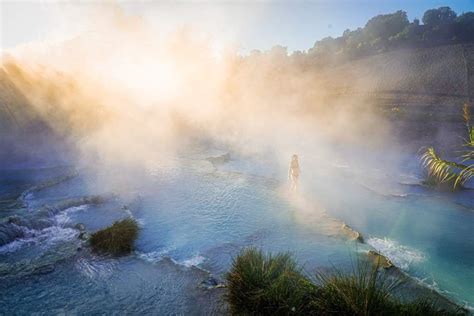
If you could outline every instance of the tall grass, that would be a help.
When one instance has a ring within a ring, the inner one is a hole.
[[[225,299],[229,303],[232,314],[240,315],[354,315],[358,316],[383,315],[437,315],[441,316],[454,315],[466,315],[462,309],[449,311],[438,308],[435,302],[428,300],[418,300],[407,303],[403,303],[394,297],[394,291],[402,284],[402,280],[394,280],[381,271],[378,266],[363,262],[358,262],[348,274],[336,269],[330,273],[317,272],[314,282],[304,275],[299,267],[289,254],[266,254],[254,248],[250,248],[242,251],[234,260],[230,272],[225,276],[228,283]]]
[[[331,273],[316,272],[316,278],[322,289],[322,295],[316,299],[318,309],[321,314],[331,314],[336,311],[342,315],[375,315],[392,314],[396,311],[398,306],[391,296],[394,290],[401,285],[402,281],[391,278],[380,272],[379,264],[371,264],[368,262],[357,261],[349,274],[336,269]]]
[[[288,253],[274,255],[270,254],[265,254],[261,251],[254,248],[249,248],[240,253],[233,262],[231,271],[225,276],[228,283],[228,291],[226,295],[226,299],[229,303],[231,312],[236,315],[258,314],[262,315],[273,314],[303,313],[307,312],[308,303],[315,294],[317,287],[304,277],[296,263]]]
[[[114,255],[120,255],[128,253],[133,249],[134,242],[138,235],[139,227],[135,219],[128,218],[113,223],[110,227],[98,231],[91,235],[90,244],[93,250],[100,253],[108,253]]]

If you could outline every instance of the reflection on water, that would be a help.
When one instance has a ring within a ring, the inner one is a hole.
[[[0,288],[4,313],[28,313],[41,311],[82,313],[118,311],[155,314],[162,312],[185,313],[207,313],[223,311],[225,307],[219,300],[222,290],[205,290],[198,286],[210,273],[219,280],[226,271],[232,259],[241,248],[252,245],[271,251],[291,251],[309,273],[317,267],[350,265],[354,254],[373,247],[405,271],[458,301],[474,305],[474,242],[472,232],[474,213],[470,208],[473,202],[471,192],[439,194],[418,186],[415,172],[404,175],[385,174],[379,170],[353,170],[348,164],[335,164],[320,168],[312,168],[309,156],[302,162],[303,178],[300,197],[288,196],[285,189],[285,171],[277,165],[262,164],[247,158],[233,157],[219,165],[204,159],[205,153],[196,153],[169,164],[170,168],[151,168],[146,177],[129,189],[136,194],[131,198],[115,197],[103,203],[76,205],[46,216],[51,225],[35,228],[20,227],[21,234],[12,241],[0,246]],[[26,172],[18,171],[2,172],[0,194],[4,209],[0,214],[4,223],[10,215],[26,219],[44,204],[52,205],[62,200],[95,194],[106,194],[108,189],[90,186],[82,174],[56,185],[22,195],[31,186],[61,175],[65,170],[52,169]],[[98,257],[92,254],[78,237],[81,233],[78,223],[82,223],[88,233],[103,228],[118,219],[131,215],[142,225],[134,254],[119,259]],[[366,245],[356,242],[352,232],[346,230],[344,223],[361,232]],[[16,203],[19,199],[27,199],[27,205]]]

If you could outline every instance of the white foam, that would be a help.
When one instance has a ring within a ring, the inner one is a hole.
[[[33,243],[33,240],[30,240],[26,238],[24,239],[17,239],[11,242],[0,247],[0,254],[5,253],[9,253],[14,252],[27,245]]]
[[[69,223],[70,223],[70,219],[69,215],[76,212],[85,210],[89,208],[89,204],[85,204],[83,205],[77,206],[66,209],[58,214],[54,217],[55,220],[57,225],[63,227]]]
[[[90,279],[95,280],[99,278],[105,278],[110,277],[113,273],[116,265],[114,260],[106,260],[98,259],[100,260],[80,258],[75,263],[76,268],[84,275]]]
[[[26,201],[32,200],[34,196],[32,192],[28,192],[22,196],[23,200]]]
[[[398,244],[396,241],[386,238],[382,239],[373,237],[368,239],[367,243],[380,253],[388,258],[398,267],[404,270],[408,270],[411,264],[421,262],[425,260],[425,256],[423,252],[413,248]]]
[[[418,282],[420,284],[426,287],[439,293],[441,293],[443,292],[439,287],[436,281],[432,278],[424,277],[426,278],[421,278],[414,276],[411,277]],[[448,293],[450,292],[444,291],[444,293]]]
[[[131,211],[127,208],[123,209],[125,213],[131,217],[133,217],[133,215]]]
[[[155,263],[160,261],[174,248],[164,248],[164,249],[157,251],[148,252],[148,253],[135,252],[136,254],[139,258],[151,263]]]
[[[57,226],[53,226],[38,230],[34,230],[28,229],[23,227],[25,237],[17,239],[7,244],[0,247],[0,253],[9,253],[14,252],[26,246],[40,244],[43,248],[47,248],[53,245],[58,243],[75,239],[78,235],[78,231],[74,229],[70,228],[65,228]]]
[[[56,226],[52,226],[41,230],[41,235],[39,236],[39,240],[44,247],[48,247],[52,245],[66,241],[68,241],[78,238],[79,233],[76,229],[70,228],[65,228]]]
[[[24,237],[16,239],[9,243],[0,247],[0,253],[9,253],[14,252],[26,246],[30,246],[35,244],[39,244],[43,247],[49,247],[57,243],[72,240],[78,236],[78,231],[72,228],[66,227],[70,222],[70,214],[87,209],[89,207],[88,203],[80,206],[71,207],[54,216],[54,218],[56,225],[39,230],[31,229],[21,226],[19,226],[22,231]]]
[[[140,227],[143,227],[145,224],[145,220],[142,218],[136,218],[136,221]]]
[[[193,266],[196,267],[203,263],[205,260],[206,259],[202,256],[198,254],[188,259],[178,262],[178,264],[182,265],[189,268]]]
[[[169,258],[172,262],[178,265],[183,266],[187,268],[193,267],[197,267],[205,261],[205,257],[201,256],[202,255],[197,254],[192,257],[182,260],[176,260],[170,257],[170,252],[176,248],[171,247],[167,247],[157,251],[147,252],[148,253],[135,252],[136,255],[141,259],[151,263],[155,263],[159,262],[165,258]]]
[[[457,304],[470,311],[471,313],[474,312],[474,306],[469,305],[468,301],[462,300],[458,300],[454,297],[456,297],[455,293],[446,290],[442,290],[438,285],[436,281],[431,277],[419,278],[414,276],[410,276],[421,285],[426,287],[440,294],[453,301],[453,302],[457,302]]]

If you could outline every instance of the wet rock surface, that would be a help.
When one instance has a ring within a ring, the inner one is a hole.
[[[230,161],[231,160],[231,156],[230,153],[227,153],[219,156],[209,157],[205,159],[208,161],[214,166],[222,165],[223,164]]]

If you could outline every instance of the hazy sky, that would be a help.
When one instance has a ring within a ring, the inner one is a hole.
[[[267,49],[278,44],[285,46],[290,50],[305,50],[313,46],[315,41],[327,36],[339,36],[346,28],[353,29],[364,25],[370,17],[379,14],[392,12],[401,9],[406,11],[410,20],[421,17],[427,9],[442,6],[449,6],[459,14],[466,11],[474,11],[474,0],[439,1],[433,0],[354,0],[274,1],[129,1],[119,2],[119,6],[123,8],[126,14],[142,16],[152,26],[165,32],[181,26],[188,26],[211,34],[215,40],[225,45],[230,44],[237,45],[244,51],[255,49]],[[56,39],[81,30],[82,19],[97,7],[104,7],[99,1],[72,2],[0,0],[1,19],[0,48],[7,49],[26,42],[51,38],[51,34],[55,35]]]

